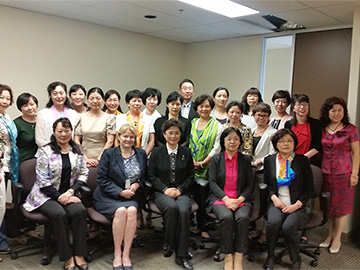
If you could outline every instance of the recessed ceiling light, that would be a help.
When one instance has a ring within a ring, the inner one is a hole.
[[[144,17],[148,19],[154,19],[157,17],[154,15],[145,15]]]
[[[237,3],[233,2],[229,0],[177,0],[209,11],[216,13],[232,18],[250,15],[259,13],[259,11],[249,8]]]

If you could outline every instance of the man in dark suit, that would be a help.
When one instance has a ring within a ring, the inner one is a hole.
[[[189,196],[194,179],[194,166],[190,149],[189,148],[178,145],[183,124],[175,119],[168,119],[162,126],[163,133],[167,144],[153,149],[149,162],[148,171],[148,178],[151,182],[155,191],[153,195],[154,202],[160,211],[164,213],[164,221],[166,236],[164,248],[163,252],[165,257],[170,257],[175,249],[176,258],[175,261],[185,269],[190,270],[194,268],[188,260],[188,252],[190,232],[190,222],[191,200]]]
[[[194,118],[199,118],[198,114],[193,108],[191,99],[194,93],[194,86],[193,82],[189,79],[184,79],[184,80],[180,82],[179,88],[179,92],[184,99],[184,101],[181,108],[181,116],[190,120],[190,121]]]

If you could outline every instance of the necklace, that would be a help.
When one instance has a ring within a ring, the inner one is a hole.
[[[335,133],[338,128],[342,123],[341,121],[333,130],[330,125],[329,123],[328,128],[332,133]]]
[[[263,134],[263,133],[267,128],[269,126],[267,126],[258,131],[258,127],[255,131],[254,134],[255,137],[258,137],[255,135],[259,135]]]

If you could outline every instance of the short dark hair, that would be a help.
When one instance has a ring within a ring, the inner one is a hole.
[[[181,132],[182,132],[184,125],[184,124],[176,119],[172,118],[167,120],[163,123],[163,124],[161,128],[162,132],[165,133],[169,128],[174,127],[178,127],[180,131]]]
[[[326,99],[324,103],[321,107],[320,114],[320,120],[324,128],[329,125],[331,121],[329,117],[329,112],[333,107],[336,103],[342,106],[344,110],[344,116],[341,121],[346,127],[350,122],[347,106],[345,100],[340,97],[331,97]]]
[[[127,103],[129,103],[132,98],[138,98],[142,99],[142,97],[143,93],[139,90],[137,89],[132,90],[128,91],[125,97],[126,104]]]
[[[29,102],[30,98],[33,99],[37,106],[38,106],[38,99],[33,95],[29,93],[23,93],[19,95],[16,102],[18,110],[21,111],[21,107],[24,105],[25,105]]]
[[[216,95],[219,91],[224,90],[227,94],[228,98],[229,96],[229,92],[227,88],[223,87],[220,87],[216,88],[213,92],[213,97],[214,99]]]
[[[260,103],[255,104],[253,108],[253,115],[254,115],[258,112],[268,113],[270,117],[271,113],[271,109],[270,105],[263,102],[258,102]]]
[[[92,93],[96,93],[100,94],[100,95],[104,101],[104,94],[101,88],[97,87],[91,87],[93,88],[89,89],[87,96],[87,100]]]
[[[239,108],[241,111],[242,114],[243,112],[244,106],[241,102],[237,101],[232,101],[229,103],[228,104],[225,109],[226,109],[226,113],[227,112],[231,109],[230,108],[235,106]]]
[[[118,97],[119,101],[121,100],[121,96],[120,96],[119,92],[113,89],[108,90],[105,94],[104,101],[105,101],[113,94],[114,94]],[[122,113],[123,113],[122,108],[121,110],[120,102],[117,110],[121,112]],[[105,104],[104,102],[103,111],[106,111],[107,109],[106,105]]]
[[[193,103],[193,108],[196,112],[199,105],[200,105],[207,100],[208,100],[212,109],[216,106],[215,105],[213,98],[209,95],[207,94],[203,94],[199,96],[198,96]]]
[[[225,139],[233,130],[238,135],[240,139],[240,142],[239,149],[243,143],[243,139],[240,130],[237,128],[231,127],[227,127],[222,133],[220,137],[220,141],[221,151],[225,151]]]
[[[53,124],[53,133],[56,133],[55,132],[55,130],[58,124],[61,123],[62,127],[69,128],[70,128],[72,132],[73,129],[72,124],[68,118],[64,117],[65,118],[60,118],[56,120]],[[61,148],[58,144],[54,135],[52,134],[50,138],[50,142],[47,144],[51,146],[49,147],[55,152],[53,153],[60,154],[61,152]],[[82,153],[82,151],[79,145],[78,145],[71,139],[70,138],[69,145],[71,146],[72,150],[73,153],[81,155]]]
[[[277,144],[280,139],[286,135],[290,135],[294,141],[294,150],[292,151],[295,151],[297,147],[298,143],[298,141],[297,137],[293,131],[289,129],[286,128],[278,130],[273,136],[272,135],[271,141],[275,150],[278,152]]]
[[[50,98],[49,99],[48,103],[46,104],[46,108],[50,108],[53,104],[53,102],[51,98],[51,92],[54,91],[57,86],[61,86],[64,90],[66,95],[67,95],[67,88],[66,84],[59,81],[55,81],[55,82],[50,83],[47,88],[48,94]],[[68,97],[66,96],[66,98],[64,105],[65,106],[72,109],[73,108],[70,101]]]
[[[174,91],[170,93],[167,97],[166,102],[167,104],[173,101],[175,101],[179,99],[182,105],[184,100],[184,99],[182,95],[177,91]]]
[[[294,119],[290,120],[292,124],[296,126],[298,122],[296,117],[296,113],[293,110],[295,106],[295,104],[301,102],[305,102],[309,104],[310,104],[310,100],[308,96],[304,94],[293,94],[291,98],[291,104],[290,111],[293,118]],[[309,107],[308,116],[310,113],[310,109]]]
[[[272,102],[274,103],[276,99],[281,98],[285,98],[287,102],[287,105],[290,105],[291,101],[290,93],[286,90],[278,90],[273,94],[272,98]]]
[[[159,106],[161,102],[162,97],[162,93],[158,89],[149,87],[144,90],[142,97],[143,104],[146,105],[146,99],[149,97],[155,97],[155,95],[158,99],[158,103],[157,105]]]
[[[4,84],[0,84],[0,95],[1,95],[3,91],[8,91],[10,95],[10,105],[14,104],[13,103],[13,94],[12,90],[10,86]]]
[[[191,83],[193,86],[194,88],[194,84],[192,80],[188,79],[185,79],[181,81],[179,85],[179,90],[181,88],[183,83]]]
[[[85,95],[85,97],[87,92],[84,86],[80,84],[74,84],[74,86],[73,84],[69,90],[69,95],[71,95],[71,93],[75,92],[79,89],[81,89],[84,93]]]
[[[243,103],[244,107],[244,111],[243,113],[247,115],[249,112],[250,107],[249,106],[247,102],[247,96],[251,94],[259,96],[258,97],[258,102],[262,102],[263,101],[262,99],[261,92],[255,87],[251,87],[245,92],[242,98],[241,103]]]

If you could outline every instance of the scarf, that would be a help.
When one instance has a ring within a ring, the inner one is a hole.
[[[195,117],[192,121],[191,130],[189,138],[189,147],[191,150],[192,156],[195,161],[203,161],[208,155],[212,149],[214,145],[219,123],[215,118],[210,118],[207,124],[204,128],[199,135],[196,129],[196,121],[200,119]],[[202,168],[197,169],[195,173],[195,177],[202,178],[207,178],[207,174],[209,163]]]
[[[277,154],[277,156],[280,162],[280,167],[279,174],[277,180],[278,187],[287,186],[289,186],[291,183],[291,179],[292,181],[295,177],[296,176],[294,171],[291,168],[291,164],[295,155],[295,152],[292,152],[287,160],[283,159],[280,154]]]
[[[65,106],[64,105],[63,111],[63,115],[56,109],[54,105],[53,104],[50,108],[52,111],[54,119],[54,123],[57,119],[65,117],[69,119],[70,119],[68,113],[68,108]]]
[[[132,125],[137,128],[137,137],[136,139],[137,143],[137,147],[141,148],[141,141],[143,133],[144,127],[144,122],[143,115],[141,112],[139,115],[136,122],[135,121],[131,115],[130,110],[126,115],[127,119],[128,120],[126,121]]]
[[[16,183],[18,181],[19,169],[19,155],[18,148],[16,144],[16,140],[18,133],[17,134],[17,129],[14,122],[13,122],[10,118],[8,123],[7,119],[2,115],[0,115],[2,121],[7,130],[10,137],[11,145],[11,150],[10,167],[11,179],[12,183]]]

